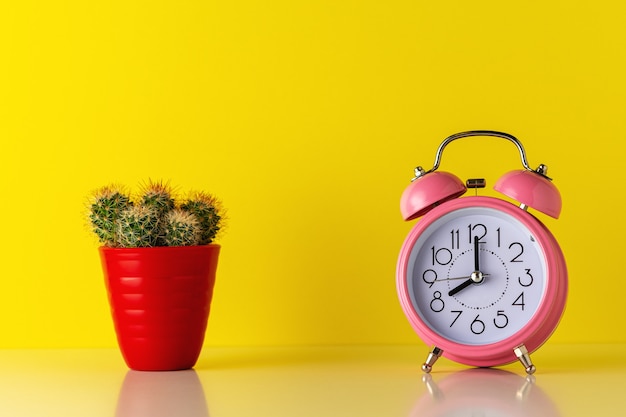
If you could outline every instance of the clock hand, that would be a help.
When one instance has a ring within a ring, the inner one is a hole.
[[[445,278],[438,279],[435,279],[434,283],[435,282],[447,281],[454,280],[471,279],[471,277],[465,276],[461,277]],[[482,274],[483,277],[487,277],[490,275],[488,274]]]
[[[474,283],[479,283],[483,281],[485,275],[480,272],[479,261],[479,240],[476,235],[474,238],[474,264],[475,268],[470,277],[459,285],[449,291],[448,295],[453,296],[469,286]]]
[[[470,285],[474,283],[478,284],[482,282],[487,274],[483,274],[479,271],[477,271],[472,273],[470,277],[465,281],[456,287],[449,291],[448,296],[452,296],[456,294]]]
[[[456,287],[449,291],[448,296],[453,296],[473,283],[475,282],[470,278],[468,278],[468,279]]]
[[[477,236],[475,236],[473,241],[474,245],[474,271],[476,272],[480,271],[479,260],[479,240]]]

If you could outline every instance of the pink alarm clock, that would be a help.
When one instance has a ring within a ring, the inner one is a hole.
[[[426,172],[421,166],[415,169],[416,176],[401,197],[401,212],[405,220],[421,218],[406,238],[401,249],[397,266],[397,290],[402,308],[417,335],[432,347],[421,369],[429,373],[437,359],[442,356],[463,364],[482,367],[498,366],[520,360],[528,374],[536,371],[529,355],[546,341],[556,328],[564,312],[568,285],[566,262],[555,237],[538,219],[528,212],[529,207],[557,219],[561,213],[561,196],[547,175],[547,167],[542,164],[535,171],[529,167],[523,145],[509,133],[484,130],[457,133],[445,139],[438,148],[433,168]],[[481,179],[469,179],[465,184],[453,174],[437,171],[444,148],[452,141],[471,136],[492,136],[512,141],[519,151],[524,169],[512,171],[501,177],[494,186],[495,190],[516,201],[518,205],[501,199],[484,196],[460,197],[470,188],[483,188],[486,182]]]

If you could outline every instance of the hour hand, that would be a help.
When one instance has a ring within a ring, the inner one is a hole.
[[[468,279],[456,287],[449,291],[448,296],[453,296],[470,285],[474,283],[474,281],[472,278],[468,278]]]

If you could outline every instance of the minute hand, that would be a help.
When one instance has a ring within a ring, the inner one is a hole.
[[[480,271],[479,258],[479,240],[477,236],[475,236],[473,241],[474,245],[474,272],[476,272]]]

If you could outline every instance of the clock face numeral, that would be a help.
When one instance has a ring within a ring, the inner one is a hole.
[[[509,320],[507,316],[504,314],[504,310],[498,310],[497,313],[497,317],[493,319],[493,322],[496,327],[500,329],[505,328],[508,324]]]
[[[431,248],[432,256],[432,265],[448,265],[452,261],[453,257],[452,253],[449,249],[445,248],[441,248],[436,250],[434,246]]]
[[[433,312],[438,312],[436,313],[443,311],[445,307],[445,302],[441,299],[442,295],[440,291],[435,291],[433,295],[433,298],[430,303],[430,307]]]
[[[539,306],[545,287],[545,258],[539,244],[523,224],[510,215],[494,209],[477,207],[452,211],[430,225],[415,242],[410,255],[409,268],[411,279],[408,286],[411,302],[416,312],[429,327],[448,339],[467,344],[480,344],[493,343],[511,336],[525,326]]]
[[[473,224],[475,225],[470,224],[467,226],[469,233],[469,241],[468,239],[469,244],[472,244],[475,236],[479,238],[478,239],[479,243],[482,243],[482,240],[486,237],[487,233],[487,227],[483,224],[478,223],[480,224]]]
[[[486,327],[484,322],[483,321],[479,319],[480,315],[476,315],[475,319],[471,322],[470,327],[471,332],[477,335],[481,334],[485,331]]]
[[[525,275],[518,277],[518,281],[520,285],[524,287],[528,287],[532,285],[534,280],[532,274],[530,273],[531,269],[525,269]]]
[[[433,286],[437,279],[437,272],[432,269],[426,269],[422,275],[422,277],[423,281],[427,284],[429,284],[429,288]]]
[[[459,318],[463,312],[462,310],[453,310],[450,312],[456,314],[455,318],[454,319],[450,325],[449,327],[452,327],[456,322]]]
[[[509,245],[509,249],[511,249],[517,254],[509,261],[512,262],[523,262],[523,260],[519,258],[521,257],[521,256],[524,252],[524,247],[521,243],[517,242],[514,242]]]
[[[511,305],[521,307],[522,312],[523,311],[525,306],[524,297],[524,292],[522,292],[514,301]]]
[[[451,236],[451,248],[452,250],[459,249],[460,247],[460,231],[461,230],[457,229],[450,232]]]

